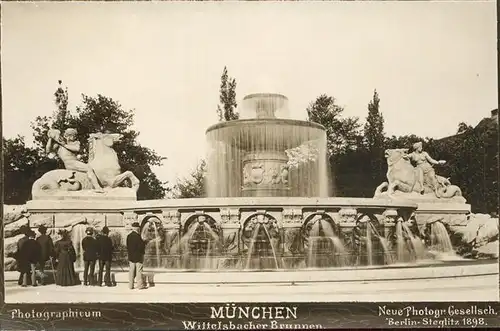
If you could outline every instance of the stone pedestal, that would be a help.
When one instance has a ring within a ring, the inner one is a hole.
[[[467,216],[471,211],[471,207],[469,204],[461,203],[437,203],[417,203],[418,207],[415,213],[415,219],[421,231],[427,224],[438,220],[445,224],[455,226],[467,226]]]
[[[288,158],[284,152],[275,151],[271,152],[248,153],[243,160],[243,182],[242,195],[246,197],[284,196],[288,196],[290,194],[288,166],[287,165]]]

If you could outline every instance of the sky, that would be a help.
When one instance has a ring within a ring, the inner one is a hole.
[[[288,96],[291,118],[306,119],[306,106],[322,93],[335,97],[338,104],[345,108],[344,116],[358,116],[364,122],[374,89],[379,93],[387,135],[410,134],[438,138],[454,134],[460,121],[474,126],[498,106],[496,28],[495,1],[454,2],[368,2],[353,2],[132,2],[2,3],[1,59],[2,69],[2,120],[4,137],[25,136],[28,144],[32,141],[30,123],[36,116],[50,115],[55,109],[53,94],[60,79],[69,91],[69,109],[81,104],[81,94],[93,96],[102,94],[120,102],[125,109],[135,109],[135,129],[140,131],[139,142],[168,158],[156,172],[160,179],[175,182],[176,178],[188,175],[205,155],[205,129],[218,121],[216,111],[219,95],[220,76],[225,65],[237,82],[237,97],[239,105],[245,95],[258,92],[276,92]]]

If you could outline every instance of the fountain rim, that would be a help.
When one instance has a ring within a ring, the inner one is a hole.
[[[93,201],[91,210],[126,211],[133,211],[137,212],[177,208],[182,210],[184,209],[203,208],[207,209],[214,208],[220,208],[224,209],[229,207],[247,209],[275,208],[282,209],[294,208],[347,209],[353,208],[358,209],[378,209],[382,208],[395,209],[401,208],[406,209],[417,209],[417,203],[405,200],[391,200],[368,198],[338,197],[213,197],[207,198],[167,199],[145,200],[137,200],[132,203],[129,201],[118,201],[114,202],[106,201]],[[38,200],[33,200],[28,202],[28,207],[31,212],[46,212],[55,209],[69,211],[89,211],[89,206],[88,201],[52,200],[54,201]]]
[[[259,119],[246,119],[226,121],[218,123],[212,125],[206,129],[206,134],[213,131],[224,128],[229,127],[235,127],[240,126],[246,124],[251,124],[255,125],[264,124],[285,125],[294,126],[309,127],[321,130],[327,132],[324,126],[320,124],[313,122],[301,120],[273,118]]]

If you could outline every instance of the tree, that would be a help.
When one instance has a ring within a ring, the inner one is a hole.
[[[4,189],[4,204],[23,204],[30,199],[31,193],[31,187],[34,181],[43,174],[43,172],[51,169],[52,165],[47,165],[40,156],[38,150],[26,146],[24,137],[18,136],[16,138],[8,139],[2,138],[3,149]]]
[[[173,198],[197,198],[205,196],[205,181],[206,169],[207,165],[205,160],[202,160],[197,166],[195,170],[191,173],[189,177],[178,180],[176,185],[174,186],[173,193]]]
[[[385,148],[388,149],[395,149],[404,148],[411,149],[414,143],[422,141],[424,145],[428,144],[430,140],[429,138],[425,138],[411,134],[410,135],[396,136],[386,137],[385,140]]]
[[[470,204],[473,212],[490,213],[498,210],[498,125],[494,120],[487,119],[482,121],[474,128],[464,123],[459,125],[465,129],[458,135],[432,142],[429,147],[429,150],[440,158],[447,160],[447,162],[444,166],[440,167],[441,173],[450,178],[451,182],[461,188],[464,196]]]
[[[327,150],[330,167],[332,174],[331,178],[334,178],[332,191],[334,195],[345,195],[358,196],[362,194],[358,192],[361,187],[356,181],[350,180],[354,177],[359,178],[359,176],[352,176],[363,172],[358,168],[363,164],[360,162],[349,162],[358,155],[354,152],[359,148],[361,140],[359,119],[355,117],[342,118],[342,114],[344,109],[336,104],[334,98],[323,93],[313,102],[307,107],[308,120],[320,124],[325,128],[327,140]]]
[[[370,167],[368,170],[371,176],[371,184],[374,188],[384,180],[385,176],[385,163],[384,156],[385,144],[384,121],[383,116],[379,109],[380,101],[377,91],[375,89],[373,98],[368,105],[368,114],[364,128],[364,141],[367,151]]]
[[[356,117],[341,118],[344,109],[336,104],[334,98],[325,94],[322,94],[313,102],[307,107],[308,120],[322,125],[325,127],[327,138],[327,147],[329,156],[343,154],[350,150],[355,150],[358,146],[360,134],[359,130],[360,128],[359,119]]]
[[[220,121],[226,121],[237,120],[239,117],[239,113],[235,110],[237,106],[236,97],[236,79],[228,77],[228,72],[225,66],[221,77],[220,94],[219,98],[221,103],[217,107],[217,113]]]
[[[380,101],[379,96],[376,90],[374,92],[373,98],[368,105],[368,114],[364,128],[364,136],[366,145],[369,151],[380,151],[384,149],[384,141],[385,137],[384,128],[384,121],[383,116],[379,109]]]
[[[120,104],[112,99],[99,94],[95,97],[82,95],[82,104],[76,107],[75,113],[71,114],[67,109],[67,91],[61,93],[62,88],[60,86],[56,92],[56,104],[58,108],[51,117],[37,117],[32,125],[36,147],[41,155],[47,141],[47,131],[51,128],[57,128],[61,130],[71,127],[78,129],[78,138],[83,149],[81,153],[83,162],[88,162],[88,138],[91,133],[108,131],[122,134],[123,138],[114,147],[118,155],[122,171],[131,170],[141,182],[137,195],[139,199],[153,199],[164,198],[167,188],[165,183],[161,182],[152,171],[152,167],[162,165],[164,158],[149,148],[140,145],[137,141],[139,133],[131,128],[134,122],[134,110],[124,110]],[[60,164],[54,168],[62,166]]]
[[[473,129],[473,127],[463,122],[460,122],[458,126],[457,133],[457,134],[461,134],[469,131]]]
[[[53,128],[57,129],[62,130],[66,124],[66,120],[68,115],[68,93],[67,86],[64,90],[62,87],[62,80],[58,80],[59,86],[54,94],[55,98],[55,103],[58,108],[54,115],[54,119]]]

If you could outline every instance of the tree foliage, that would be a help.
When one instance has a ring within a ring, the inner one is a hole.
[[[343,118],[342,114],[344,110],[342,106],[337,105],[334,98],[325,94],[322,94],[313,102],[307,107],[308,120],[322,125],[325,127],[327,138],[327,147],[329,156],[343,154],[350,150],[354,150],[359,146],[360,136],[360,128],[359,119],[356,117],[351,117]]]
[[[54,166],[49,162],[45,162],[36,149],[27,147],[23,137],[19,136],[9,139],[2,138],[3,147],[4,191],[4,204],[22,204],[31,198],[31,187],[34,181],[46,171]]]
[[[55,99],[55,103],[58,108],[54,115],[54,122],[52,126],[53,128],[61,130],[63,129],[67,119],[68,113],[68,103],[69,97],[67,88],[62,88],[62,82],[63,81],[59,80],[59,86],[54,94]]]
[[[220,94],[219,99],[220,103],[217,107],[217,113],[220,121],[227,121],[236,120],[239,118],[239,114],[236,110],[237,105],[236,98],[236,80],[228,76],[228,72],[225,66],[221,77]]]
[[[455,184],[459,186],[470,204],[473,212],[482,212],[489,213],[498,210],[498,124],[494,121],[487,119],[474,128],[469,125],[459,124],[459,135],[435,141],[430,140],[428,149],[440,158],[447,160],[446,164],[436,171],[449,178]]]
[[[378,152],[383,151],[384,147],[385,134],[384,131],[384,121],[383,116],[379,109],[380,105],[380,99],[378,94],[376,90],[374,92],[373,98],[368,105],[368,114],[364,128],[364,137],[366,145],[369,151],[374,152]]]
[[[205,196],[205,178],[207,166],[206,161],[202,160],[197,166],[195,170],[187,178],[179,179],[173,189],[173,198],[199,198]]]
[[[372,99],[368,105],[368,113],[364,129],[364,139],[365,147],[367,150],[367,155],[370,166],[368,170],[371,175],[369,179],[370,186],[376,186],[385,179],[386,167],[384,159],[385,142],[384,123],[383,115],[380,111],[380,99],[376,89]]]
[[[414,143],[419,142],[423,142],[423,144],[427,146],[430,141],[432,140],[426,137],[422,137],[412,134],[408,134],[410,135],[395,136],[387,137],[385,139],[385,149],[393,149],[404,148],[411,149]]]
[[[457,133],[457,134],[461,134],[471,130],[473,127],[463,122],[460,122],[458,126]]]
[[[361,144],[362,138],[360,131],[359,119],[355,117],[342,117],[344,110],[341,106],[337,105],[334,97],[323,94],[316,98],[307,108],[308,120],[320,124],[325,128],[327,139],[327,150],[333,186],[331,190],[335,195],[343,195],[347,193],[351,193],[351,187],[353,187],[358,183],[351,181],[346,181],[350,174],[361,172],[355,167],[360,163],[351,163],[347,160],[357,156],[355,152]],[[341,172],[344,176],[338,176]]]

